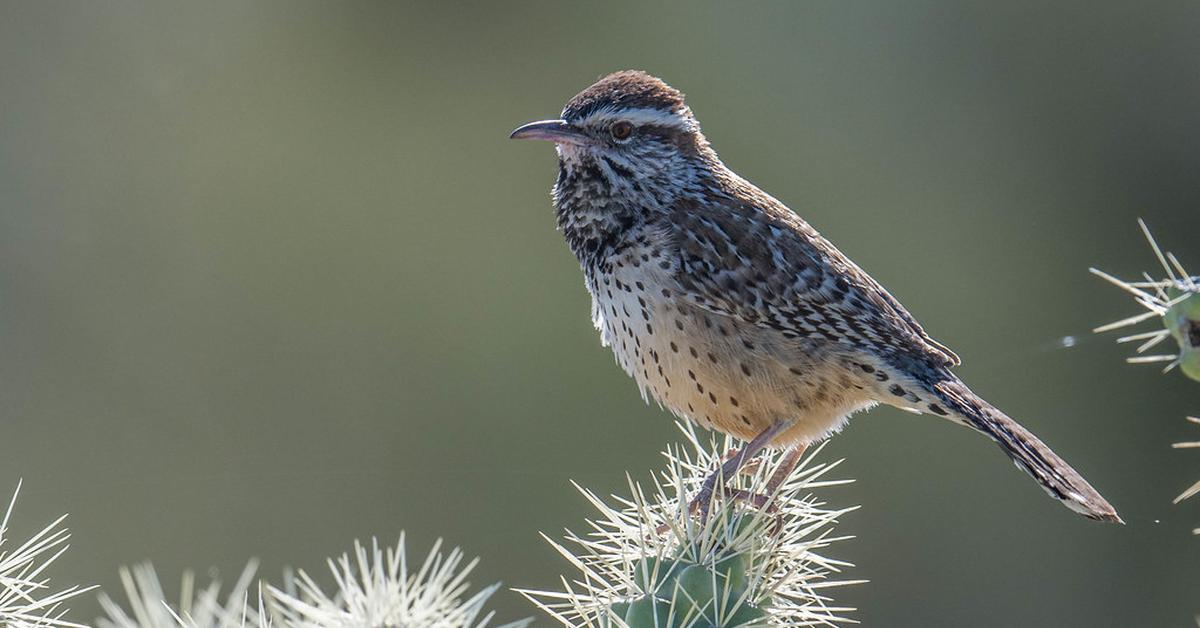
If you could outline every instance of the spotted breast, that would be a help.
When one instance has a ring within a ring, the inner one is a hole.
[[[612,349],[619,365],[636,380],[644,398],[654,400],[681,418],[749,440],[777,422],[799,418],[796,424],[777,439],[777,443],[811,443],[841,429],[850,413],[875,405],[869,390],[879,383],[862,356],[854,356],[827,342],[804,342],[689,304],[676,277],[678,257],[667,252],[678,249],[655,239],[663,237],[653,227],[630,239],[631,244],[598,263],[589,274],[588,286],[593,298],[593,319],[604,344]]]

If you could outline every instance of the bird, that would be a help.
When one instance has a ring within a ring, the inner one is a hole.
[[[932,338],[896,298],[791,209],[727,167],[710,144],[682,92],[642,70],[611,72],[570,99],[558,118],[528,123],[511,132],[511,139],[551,141],[556,147],[558,168],[552,194],[557,226],[579,263],[592,301],[592,321],[621,368],[636,381],[644,400],[654,400],[680,418],[747,442],[707,478],[691,506],[705,510],[720,478],[730,477],[766,448],[786,449],[785,467],[795,467],[805,448],[842,430],[851,414],[882,404],[946,419],[989,437],[1054,499],[1089,519],[1122,523],[1115,509],[1086,480],[1035,435],[968,388],[952,369],[962,362],[954,352]]]

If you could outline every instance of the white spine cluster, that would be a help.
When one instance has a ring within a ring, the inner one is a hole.
[[[220,594],[221,582],[215,578],[202,589],[196,592],[194,575],[191,571],[183,573],[178,601],[174,606],[170,603],[155,569],[149,562],[120,570],[120,576],[130,607],[128,611],[106,594],[100,594],[100,602],[106,616],[97,620],[96,628],[266,628],[272,625],[260,595],[256,604],[250,604],[249,593],[258,564],[251,560],[222,602]]]
[[[1101,333],[1135,325],[1151,319],[1164,319],[1173,308],[1200,294],[1200,279],[1189,274],[1173,253],[1162,251],[1143,220],[1139,219],[1138,225],[1167,276],[1160,279],[1153,278],[1149,273],[1143,273],[1141,280],[1125,281],[1094,267],[1089,271],[1133,296],[1136,303],[1144,308],[1144,312],[1095,328],[1094,333]],[[1144,355],[1144,353],[1172,336],[1172,321],[1167,320],[1164,328],[1119,337],[1117,343],[1138,342],[1142,343],[1136,348],[1136,355],[1127,359],[1128,363],[1167,363],[1162,371],[1167,372],[1179,366],[1189,355],[1186,348],[1175,354]]]
[[[353,555],[344,555],[328,564],[338,588],[332,595],[326,594],[308,574],[299,570],[295,590],[291,592],[269,586],[269,597],[278,614],[281,625],[291,628],[427,627],[448,628],[486,628],[494,613],[484,613],[484,605],[500,585],[492,585],[463,600],[470,586],[466,579],[478,562],[476,558],[464,564],[464,553],[457,547],[444,556],[440,551],[441,543],[439,539],[416,573],[410,572],[403,533],[396,547],[384,549],[373,539],[369,550],[356,541]],[[528,620],[504,625],[496,628],[516,628],[529,624]]]
[[[194,576],[189,572],[183,576],[178,603],[171,604],[152,565],[146,564],[120,571],[129,603],[128,611],[106,594],[99,598],[107,616],[97,620],[96,628],[486,628],[494,615],[483,608],[499,584],[489,586],[464,599],[471,585],[466,580],[479,559],[464,563],[464,555],[457,547],[443,556],[439,540],[416,572],[410,571],[403,533],[396,547],[382,548],[374,539],[369,549],[356,541],[353,555],[344,555],[328,562],[337,588],[327,595],[312,577],[301,570],[281,588],[267,585],[265,593],[260,586],[256,602],[249,600],[257,563],[249,563],[231,590],[221,599],[219,581],[215,580],[197,593]],[[495,628],[521,628],[530,622],[526,620]]]
[[[16,628],[49,627],[83,627],[78,624],[63,619],[67,611],[64,602],[94,588],[73,586],[53,592],[44,571],[67,550],[70,534],[61,524],[67,515],[58,518],[15,548],[10,550],[9,524],[21,486],[19,482],[0,524],[0,626]]]
[[[832,535],[838,518],[855,508],[831,509],[811,493],[818,488],[846,482],[822,479],[837,465],[813,462],[820,448],[810,454],[772,491],[769,482],[783,463],[784,452],[766,452],[737,478],[727,480],[724,489],[717,491],[705,522],[688,513],[688,500],[736,442],[728,438],[703,441],[690,426],[682,426],[687,443],[666,450],[667,468],[646,488],[630,479],[630,498],[613,497],[613,505],[583,487],[579,489],[599,511],[599,517],[588,521],[590,532],[580,535],[567,531],[569,547],[546,538],[579,571],[573,579],[562,578],[562,591],[520,591],[565,626],[611,626],[640,628],[628,606],[653,595],[668,606],[650,626],[831,626],[852,622],[843,615],[853,609],[835,606],[823,591],[854,582],[831,578],[849,564],[822,555],[828,545],[845,538]],[[713,584],[700,583],[698,595],[694,584],[682,582],[686,576],[672,575],[672,563],[697,566],[715,574]],[[722,572],[722,565],[738,564],[739,573]],[[673,577],[678,578],[671,591],[663,583]],[[758,610],[752,613],[742,611],[747,606]],[[712,595],[712,589],[731,595]]]

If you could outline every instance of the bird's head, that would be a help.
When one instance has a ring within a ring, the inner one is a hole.
[[[711,152],[696,119],[684,101],[683,94],[659,79],[641,71],[628,70],[607,75],[569,100],[562,111],[561,118],[530,123],[513,130],[510,138],[547,140],[556,143],[561,169],[555,197],[571,196],[572,187],[613,198],[631,194],[657,196],[660,202],[672,197],[694,180],[697,170],[710,160]]]

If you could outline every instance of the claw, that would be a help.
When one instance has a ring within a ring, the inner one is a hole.
[[[688,515],[698,514],[702,524],[706,521],[710,511],[713,493],[720,478],[734,478],[744,472],[757,470],[761,462],[754,459],[775,437],[794,424],[795,419],[773,424],[740,449],[726,454],[722,463],[703,483],[698,494],[688,503],[687,510]],[[766,497],[723,485],[723,491],[736,498],[746,499],[755,504],[769,504],[771,498],[798,463],[807,446],[792,448],[781,465],[768,481]],[[656,533],[661,534],[671,527],[664,523],[656,529]]]

